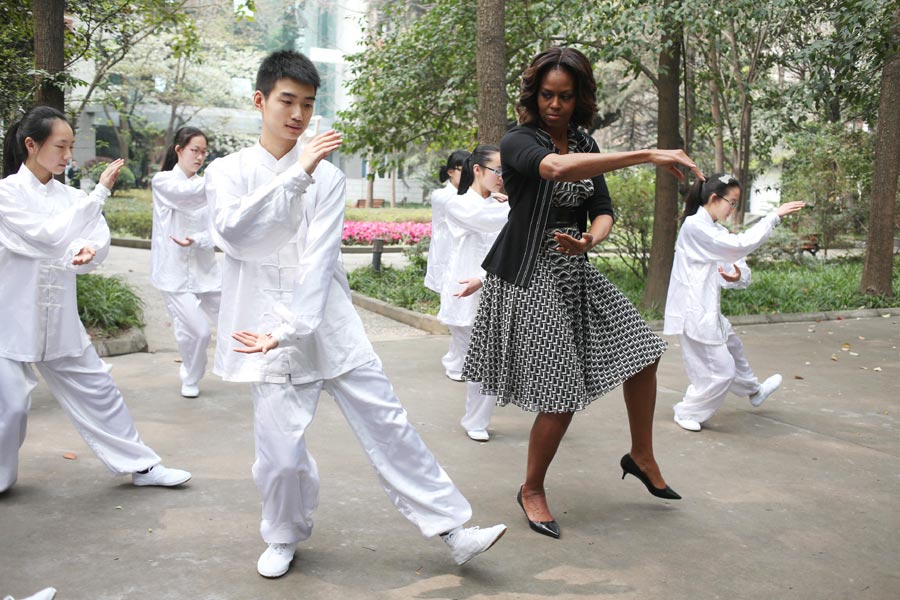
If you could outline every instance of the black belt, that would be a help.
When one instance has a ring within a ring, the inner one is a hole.
[[[547,228],[562,228],[566,227],[579,228],[579,216],[577,207],[551,207]]]

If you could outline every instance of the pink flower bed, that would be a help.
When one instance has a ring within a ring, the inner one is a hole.
[[[344,245],[371,245],[374,238],[383,238],[386,245],[410,245],[418,243],[421,239],[431,235],[431,223],[399,222],[388,222],[344,221],[342,241]]]

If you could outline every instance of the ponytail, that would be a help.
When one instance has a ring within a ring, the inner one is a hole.
[[[458,195],[462,195],[466,193],[471,185],[474,183],[474,165],[483,166],[486,161],[494,154],[499,153],[499,147],[492,145],[479,145],[473,151],[463,162],[458,189]]]
[[[700,207],[707,204],[712,195],[716,195],[723,198],[728,189],[734,187],[741,188],[740,184],[736,178],[729,174],[717,173],[704,180],[696,180],[684,198],[684,211],[681,218],[682,224],[687,217],[696,214]]]
[[[4,140],[3,159],[3,171],[2,175],[4,178],[17,172],[28,157],[28,153],[25,143],[26,138],[30,138],[40,145],[51,135],[54,121],[58,119],[68,123],[64,114],[57,109],[47,106],[35,106],[8,129]]]
[[[185,126],[178,129],[174,134],[172,144],[168,147],[160,171],[171,171],[178,162],[178,156],[176,152],[176,147],[184,148],[194,137],[201,136],[208,142],[206,135],[200,129],[189,126]]]

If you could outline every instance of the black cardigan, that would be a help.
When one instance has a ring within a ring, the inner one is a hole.
[[[484,269],[519,287],[527,288],[530,283],[551,212],[551,201],[556,182],[540,178],[539,165],[546,156],[557,151],[549,135],[534,124],[523,124],[512,128],[503,137],[500,145],[504,187],[509,197],[510,212],[508,221],[482,264]],[[592,220],[601,215],[614,216],[610,195],[603,174],[593,177],[594,195],[577,210],[579,230],[586,231],[588,216]],[[579,152],[600,152],[596,142],[583,130],[570,127],[569,136],[574,137]]]

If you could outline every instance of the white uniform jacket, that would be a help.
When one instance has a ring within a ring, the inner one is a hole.
[[[0,332],[0,357],[23,362],[40,362],[82,355],[91,342],[79,318],[76,299],[76,274],[89,272],[105,259],[109,251],[110,233],[100,209],[111,191],[99,184],[90,195],[52,179],[43,185],[24,164],[18,172],[0,181],[0,272],[3,280],[0,286]],[[71,259],[86,245],[97,251],[94,259],[86,265],[74,266]]]
[[[473,326],[478,307],[480,292],[461,299],[453,295],[464,287],[458,281],[477,277],[483,279],[486,274],[481,265],[508,218],[509,208],[507,203],[501,203],[491,196],[484,198],[470,188],[464,195],[452,195],[446,206],[446,222],[450,239],[448,259],[441,288],[441,307],[437,318],[445,324],[456,326]]]
[[[189,178],[177,164],[172,170],[159,172],[152,179],[153,215],[153,228],[151,250],[151,283],[161,291],[177,293],[189,292],[202,293],[221,290],[221,276],[215,256],[215,247],[209,232],[209,212],[205,192],[204,179],[196,175]],[[195,241],[190,246],[182,247],[175,243],[170,236],[181,239],[189,237]]]
[[[206,187],[214,243],[225,252],[223,291],[218,324],[218,336],[214,372],[229,381],[301,384],[335,377],[377,358],[365,334],[361,320],[354,309],[340,254],[345,198],[345,181],[343,173],[327,161],[320,162],[311,179],[298,164],[299,144],[278,161],[258,144],[214,161],[206,171]],[[280,342],[279,347],[269,352],[246,355],[232,351],[239,344],[229,336],[239,330],[273,334]]]
[[[427,267],[424,285],[436,293],[441,293],[441,287],[449,256],[451,240],[446,221],[446,205],[450,198],[456,195],[457,190],[448,180],[444,187],[433,191],[431,195],[432,219],[432,228],[427,259]]]
[[[772,212],[742,234],[732,234],[723,226],[713,221],[708,212],[702,206],[695,214],[685,219],[678,236],[665,309],[664,335],[684,334],[696,341],[707,344],[724,344],[727,338],[728,322],[720,311],[720,288],[725,287],[746,287],[750,282],[750,270],[743,259],[763,244],[780,220],[776,213]],[[722,266],[728,273],[734,272],[732,265],[737,263],[742,272],[741,281],[730,284],[724,280],[718,272],[718,267]]]

